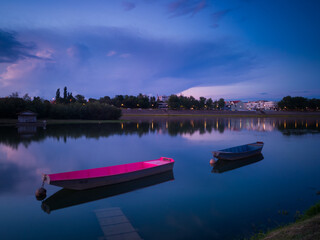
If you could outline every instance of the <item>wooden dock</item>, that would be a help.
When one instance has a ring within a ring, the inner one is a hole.
[[[142,239],[137,232],[128,219],[119,207],[115,207],[113,208],[109,208],[96,210],[95,212],[104,235],[103,237],[99,238],[99,240],[142,240]]]

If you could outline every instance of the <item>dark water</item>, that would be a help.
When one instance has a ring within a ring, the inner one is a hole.
[[[0,127],[0,239],[120,239],[125,236],[129,239],[240,239],[260,230],[264,230],[294,220],[295,216],[319,200],[320,182],[320,136],[319,119],[291,119],[209,118],[211,119],[153,120],[135,122],[89,125],[50,125],[45,129]],[[84,169],[155,159],[162,156],[171,157],[176,160],[173,172],[133,182],[80,192],[63,190],[53,186],[45,186],[48,191],[48,198],[43,202],[35,200],[34,192],[41,184],[41,173],[51,173]],[[211,151],[256,141],[265,141],[263,156],[234,164],[218,163],[213,169],[208,162],[212,158]]]

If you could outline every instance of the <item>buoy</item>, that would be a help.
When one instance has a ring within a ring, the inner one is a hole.
[[[214,159],[210,159],[210,165],[213,166],[214,166],[215,162],[215,160]]]
[[[40,201],[46,198],[46,192],[47,192],[45,188],[41,187],[42,188],[37,189],[35,193],[36,199]]]

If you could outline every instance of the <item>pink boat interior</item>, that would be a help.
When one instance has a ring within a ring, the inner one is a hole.
[[[91,169],[76,171],[43,175],[45,176],[49,176],[50,180],[48,181],[60,181],[77,179],[96,178],[115,175],[123,174],[142,170],[155,167],[166,164],[175,162],[170,158],[161,157],[160,159],[153,160],[141,162],[132,163],[120,165],[106,167]]]

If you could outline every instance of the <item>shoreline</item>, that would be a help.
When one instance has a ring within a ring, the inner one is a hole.
[[[148,109],[129,109],[122,109],[122,116],[117,120],[92,120],[74,119],[38,119],[37,123],[30,124],[33,125],[43,124],[44,120],[46,121],[46,125],[61,124],[94,124],[115,123],[119,123],[128,121],[145,120],[149,120],[154,118],[159,119],[170,119],[193,118],[197,119],[206,118],[285,118],[308,119],[320,119],[320,112],[299,112],[267,111],[262,113],[254,111],[235,111],[203,110],[170,110]],[[18,125],[18,119],[0,119],[0,126],[14,126]]]
[[[283,111],[266,111],[262,112],[254,111],[242,111],[208,110],[171,110],[149,109],[122,109],[122,117],[119,119],[125,119],[133,117],[252,117],[256,118],[256,117],[260,118],[273,117],[286,117],[293,118],[291,117],[300,118],[298,117],[304,118],[308,117],[313,118],[320,118],[320,112],[299,112],[293,111],[295,112]]]
[[[280,226],[271,230],[266,233],[261,232],[252,236],[249,239],[245,238],[245,240],[299,240],[297,239],[309,240],[320,239],[320,227],[319,229],[320,221],[320,202],[319,202],[307,209],[305,213],[301,216],[296,221],[283,226]]]

